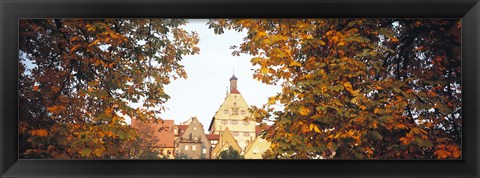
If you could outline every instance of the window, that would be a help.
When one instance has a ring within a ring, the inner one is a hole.
[[[238,136],[239,135],[238,132],[233,132],[233,136]]]
[[[251,135],[247,132],[243,132],[245,133],[243,135],[248,137],[249,136]]]
[[[228,108],[227,110],[226,108],[224,111],[224,114],[228,114],[229,112]]]
[[[232,115],[238,115],[238,108],[232,108]]]
[[[223,125],[227,124],[227,120],[222,120],[222,124],[225,124]]]
[[[246,111],[245,110],[241,110],[241,115],[245,115],[246,113]]]
[[[203,154],[206,154],[207,153],[207,149],[203,148],[202,151]]]
[[[245,125],[248,125],[249,123],[249,121],[243,121],[244,126]]]
[[[184,151],[185,150],[189,150],[188,145],[185,145]]]
[[[196,149],[196,145],[192,145],[192,151],[195,151]]]
[[[194,128],[192,129],[196,131],[198,129],[196,127],[192,127]]]
[[[233,106],[237,106],[237,103],[235,102],[234,101]]]
[[[232,123],[231,124],[235,125],[238,124],[238,121],[234,120],[230,122]]]

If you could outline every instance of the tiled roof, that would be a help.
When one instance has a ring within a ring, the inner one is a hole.
[[[178,129],[178,135],[181,136],[182,136],[185,131],[188,127],[190,125],[176,125]]]
[[[141,130],[141,132],[153,133],[154,145],[152,146],[159,148],[173,148],[174,146],[174,131],[173,133],[174,121],[172,120],[163,120],[163,124],[162,122],[158,122],[156,123],[152,121],[147,123],[141,121],[133,120],[132,121],[132,127],[137,128],[135,129]]]
[[[270,128],[272,126],[268,125],[264,125],[264,126],[257,125],[255,128],[256,135],[257,137],[260,133],[261,132],[264,130],[266,130]]]
[[[230,93],[235,94],[240,94],[240,93],[237,89],[233,88],[232,88]]]
[[[208,140],[219,140],[220,136],[219,134],[206,134]]]

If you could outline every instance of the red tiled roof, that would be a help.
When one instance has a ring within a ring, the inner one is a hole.
[[[176,125],[178,129],[178,135],[181,136],[182,136],[185,131],[188,127],[190,125]]]
[[[154,142],[154,147],[163,148],[173,148],[174,146],[174,131],[173,133],[174,121],[172,120],[163,120],[163,122],[164,123],[160,122],[155,123],[154,121],[145,122],[134,120],[132,120],[132,127],[133,127],[139,130],[144,133],[153,133],[153,138],[151,138]]]
[[[236,94],[240,94],[240,93],[237,89],[233,88],[232,88],[230,92],[231,93]]]
[[[220,136],[219,134],[206,134],[208,140],[219,140]]]
[[[270,128],[272,126],[268,125],[264,125],[264,126],[257,125],[255,128],[256,135],[257,137],[260,133],[261,132]]]

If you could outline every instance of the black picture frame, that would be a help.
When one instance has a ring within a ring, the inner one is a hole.
[[[131,177],[137,176],[168,177],[315,177],[478,177],[480,173],[479,145],[480,89],[480,5],[479,0],[325,0],[178,0],[121,0],[37,0],[0,0],[1,33],[0,54],[0,177],[90,177],[120,176]],[[18,107],[17,100],[18,84],[18,18],[243,18],[269,17],[302,18],[312,17],[323,18],[462,18],[462,61],[463,129],[462,160],[441,161],[427,160],[362,160],[350,161],[328,160],[250,160],[234,161],[202,160],[34,160],[18,160],[18,127],[17,123]]]

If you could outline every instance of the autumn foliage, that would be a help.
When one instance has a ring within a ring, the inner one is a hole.
[[[461,21],[454,19],[213,19],[207,23],[218,35],[229,29],[247,32],[243,42],[234,47],[233,55],[248,54],[252,55],[251,63],[255,68],[254,78],[266,84],[281,86],[283,91],[266,99],[263,107],[252,106],[253,119],[261,123],[270,121],[274,123],[263,135],[272,145],[263,157],[273,159],[460,159],[462,143],[461,42]],[[19,158],[94,159],[121,159],[155,157],[155,150],[150,150],[145,135],[124,122],[129,118],[149,122],[158,119],[158,114],[164,110],[163,105],[169,98],[163,87],[174,79],[187,77],[184,67],[179,63],[183,56],[199,53],[198,40],[196,32],[187,32],[181,28],[186,20],[174,19],[20,19],[19,25]],[[129,103],[142,103],[141,107],[134,107]]]
[[[269,98],[262,108],[253,107],[254,117],[258,122],[274,121],[265,137],[272,145],[265,158],[298,159],[327,158],[340,159],[461,159],[461,128],[462,124],[461,99],[461,63],[460,42],[461,21],[453,19],[444,20],[440,19],[216,19],[209,22],[210,28],[220,35],[226,29],[248,32],[243,42],[236,47],[232,55],[248,54],[253,55],[251,62],[256,68],[253,77],[261,82],[282,87],[282,92]],[[273,109],[280,104],[284,109]]]
[[[197,34],[186,32],[181,27],[187,20],[173,19],[20,19],[19,24],[19,128],[20,158],[92,159],[136,158],[147,152],[138,145],[143,141],[138,132],[125,122],[127,117],[146,121],[157,119],[156,114],[164,109],[163,105],[169,98],[162,88],[172,79],[188,77],[183,67],[179,62],[183,56],[196,54],[200,51],[196,46],[198,42]],[[134,108],[128,103],[136,103],[142,101],[142,107]]]

